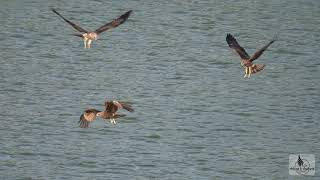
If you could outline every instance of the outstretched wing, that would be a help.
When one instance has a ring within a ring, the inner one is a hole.
[[[84,29],[72,22],[65,18],[53,8],[52,7],[52,11],[59,16],[65,21],[69,24],[75,29],[80,32],[87,33],[88,31]]]
[[[95,109],[88,109],[80,116],[80,120],[77,122],[79,123],[81,128],[87,128],[89,127],[89,123],[95,120],[96,118],[96,114],[101,111],[99,111]]]
[[[132,11],[133,10],[131,10],[127,12],[116,19],[115,19],[112,21],[102,26],[96,30],[94,31],[98,34],[99,34],[109,29],[114,28],[125,22],[129,17]]]
[[[130,104],[123,102],[118,102],[122,108],[130,112],[134,112],[134,110]]]
[[[116,114],[111,118],[119,118],[127,116],[124,114]]]
[[[113,102],[115,101],[105,101],[105,111],[109,113],[116,113],[119,108],[119,106],[118,106]]]
[[[81,128],[88,128],[89,126],[90,121],[87,121],[84,116],[84,115],[83,113],[80,117],[80,120],[77,122],[79,123]]]
[[[239,55],[241,58],[242,59],[250,59],[250,57],[247,53],[244,48],[240,46],[236,39],[230,34],[227,34],[226,40],[230,48],[234,49]]]
[[[252,57],[251,56],[250,61],[253,61],[259,58],[268,47],[274,42],[276,41],[274,40],[271,41],[266,45],[254,53]]]

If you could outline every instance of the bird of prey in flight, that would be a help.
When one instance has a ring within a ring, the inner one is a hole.
[[[133,112],[134,110],[130,104],[128,103],[123,102],[114,100],[110,101],[105,101],[105,109],[104,111],[100,111],[95,109],[89,109],[85,110],[83,114],[80,117],[79,123],[81,128],[87,128],[89,127],[89,123],[93,121],[98,117],[105,119],[109,119],[112,124],[116,124],[116,123],[115,119],[118,118],[126,116],[123,114],[116,114],[117,110],[120,109],[124,109],[130,112]]]
[[[132,12],[132,10],[129,11],[125,13],[117,18],[106,24],[100,27],[94,31],[89,31],[83,28],[67,19],[58,12],[53,8],[52,7],[52,11],[59,16],[65,21],[69,24],[76,30],[80,32],[82,34],[72,34],[74,35],[83,38],[84,42],[84,48],[91,48],[91,44],[93,40],[97,40],[98,39],[98,35],[103,32],[116,27],[125,22],[129,17]]]
[[[227,34],[226,39],[227,42],[230,48],[231,48],[240,56],[241,60],[241,64],[245,69],[245,78],[248,77],[248,78],[253,74],[263,70],[265,66],[265,64],[253,64],[253,61],[259,58],[263,53],[275,40],[272,40],[266,45],[257,51],[250,57],[247,53],[244,48],[240,46],[236,39],[230,34]]]

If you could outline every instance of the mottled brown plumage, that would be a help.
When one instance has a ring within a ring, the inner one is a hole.
[[[114,28],[120,25],[126,21],[129,17],[132,12],[132,10],[129,11],[115,19],[108,23],[100,27],[94,31],[90,31],[86,30],[83,28],[67,19],[59,13],[54,9],[52,7],[52,11],[60,17],[66,22],[71,25],[74,29],[82,33],[83,34],[73,34],[76,36],[83,38],[84,42],[84,47],[86,48],[90,48],[93,40],[97,40],[99,34],[112,28]]]
[[[241,64],[245,69],[245,76],[243,77],[250,77],[252,73],[253,74],[263,70],[265,66],[264,64],[253,64],[253,61],[259,58],[263,53],[275,40],[270,41],[269,43],[254,53],[252,57],[249,56],[243,47],[241,47],[237,41],[231,34],[227,34],[226,40],[230,48],[232,48],[240,56],[241,60]]]
[[[129,103],[127,103],[119,101],[105,101],[105,110],[108,112],[114,113],[119,109],[124,109],[130,112],[133,112],[134,110]]]
[[[116,124],[116,123],[115,119],[126,116],[127,115],[121,114],[117,114],[115,113],[119,110],[117,109],[125,109],[130,112],[132,112],[134,111],[130,104],[113,100],[114,101],[105,101],[105,109],[104,111],[100,111],[95,109],[89,109],[85,110],[83,114],[80,117],[79,123],[81,128],[88,128],[90,123],[96,119],[96,117],[99,117],[105,119],[109,119],[112,124]]]
[[[110,114],[114,116],[115,114],[118,110],[119,109],[124,109],[130,112],[133,112],[134,110],[131,106],[130,104],[123,102],[112,100],[114,101],[105,101],[105,109],[104,114]],[[111,123],[115,124],[116,122],[115,123],[115,118],[113,118],[112,116],[108,119],[110,119]],[[101,114],[103,114],[102,112]]]
[[[97,115],[97,113],[101,112],[95,109],[88,109],[86,110],[85,110],[83,114],[80,117],[79,123],[81,128],[87,128],[89,127],[89,123],[95,120]]]

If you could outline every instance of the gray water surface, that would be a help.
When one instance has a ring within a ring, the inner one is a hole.
[[[0,87],[1,122],[0,131],[0,179],[245,179],[254,177],[260,179],[296,179],[288,174],[288,154],[314,154],[318,164],[320,155],[319,129],[320,63],[319,59],[320,25],[320,0],[297,1],[274,0],[266,1],[253,0],[199,1],[136,1],[115,0],[106,2],[101,0],[90,1],[72,0],[65,1],[15,0],[10,1],[2,0],[0,4],[0,42],[1,46]],[[116,125],[100,120],[95,121],[88,130],[79,128],[77,123],[80,115],[87,107],[103,109],[104,98],[125,100],[133,102],[135,111],[120,119]],[[126,23],[111,31],[103,33],[98,41],[93,42],[92,49],[84,49],[80,38],[69,35],[76,31],[49,10],[54,7],[65,16],[91,30],[96,28],[130,9],[134,12]],[[250,55],[277,35],[278,39],[257,62],[267,64],[265,70],[249,79],[243,79],[244,71],[240,65],[238,55],[234,54],[225,41],[226,33],[232,33]],[[316,176],[307,179],[319,179],[319,170],[316,168]]]

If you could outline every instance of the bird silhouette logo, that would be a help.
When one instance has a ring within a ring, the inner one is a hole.
[[[304,163],[299,154],[297,162],[299,167],[302,167]]]
[[[307,174],[309,171],[310,167],[310,163],[305,159],[301,158],[300,154],[299,156],[298,154],[298,158],[295,164],[296,169],[295,167],[296,172],[300,175]]]

